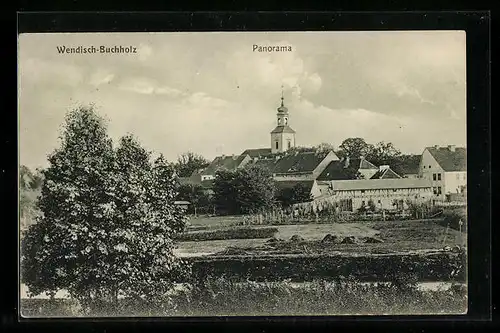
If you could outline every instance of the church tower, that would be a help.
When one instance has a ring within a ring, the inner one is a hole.
[[[283,152],[295,146],[295,132],[288,124],[289,117],[288,108],[284,106],[283,88],[282,90],[281,105],[277,109],[277,126],[271,133],[271,152],[274,153]]]

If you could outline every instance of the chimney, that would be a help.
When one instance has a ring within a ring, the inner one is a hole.
[[[448,145],[448,149],[452,152],[456,152],[455,151],[456,146],[454,145]]]
[[[381,171],[389,169],[389,165],[380,165],[379,168],[380,172]]]
[[[348,168],[350,163],[350,159],[348,155],[345,159],[344,166],[344,168]]]
[[[434,148],[437,149],[439,148],[439,145],[434,145]]]

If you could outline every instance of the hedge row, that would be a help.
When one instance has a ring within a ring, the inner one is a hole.
[[[464,313],[467,308],[467,296],[465,287],[457,284],[446,290],[434,290],[426,291],[418,289],[415,284],[364,284],[348,279],[335,283],[329,283],[322,280],[298,287],[286,282],[273,282],[259,283],[248,281],[237,283],[221,278],[216,278],[193,284],[184,289],[152,302],[137,300],[122,300],[102,305],[85,314],[81,312],[73,301],[69,300],[54,301],[46,299],[37,300],[21,299],[21,310],[24,316],[77,316],[81,315],[100,316],[154,316],[158,317],[173,316],[270,315],[339,315],[368,314],[372,315],[393,314],[429,314],[446,313],[455,314]]]
[[[368,255],[358,256],[328,255],[262,256],[257,257],[245,256],[226,256],[195,258],[191,258],[194,275],[199,279],[204,279],[210,276],[223,276],[232,280],[281,281],[286,278],[295,281],[311,281],[318,279],[333,281],[341,277],[350,276],[364,282],[383,281],[393,281],[404,275],[410,275],[420,282],[431,281],[465,281],[465,255],[463,251],[459,253],[449,252],[441,252],[425,254],[408,254]]]
[[[216,230],[210,231],[190,232],[178,235],[175,240],[182,241],[201,241],[216,240],[239,239],[247,239],[266,238],[270,238],[274,236],[278,231],[277,227],[255,228],[249,228],[236,228]]]

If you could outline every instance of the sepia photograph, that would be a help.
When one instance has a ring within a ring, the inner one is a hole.
[[[467,179],[466,34],[462,30],[411,31],[72,33],[23,33],[18,36],[19,308],[21,318],[276,316],[431,315],[467,314],[468,307],[467,266]]]

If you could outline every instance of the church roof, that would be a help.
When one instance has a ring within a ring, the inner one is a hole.
[[[282,126],[278,126],[270,133],[295,133],[295,132],[292,128],[287,125],[280,125]]]
[[[444,171],[450,172],[457,171],[466,171],[466,149],[462,147],[458,147],[453,151],[448,147],[437,147],[439,148],[432,147],[428,147],[427,149],[437,162],[442,167]]]
[[[271,154],[271,148],[259,148],[257,149],[248,149],[244,151],[241,155],[248,155],[252,158],[266,156]]]

